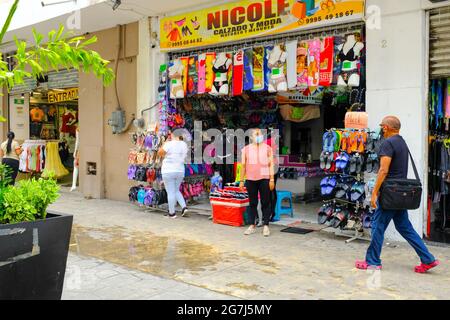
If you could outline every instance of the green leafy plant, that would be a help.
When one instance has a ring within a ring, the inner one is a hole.
[[[89,45],[98,41],[95,36],[88,39],[83,36],[75,37],[72,32],[65,32],[64,27],[60,26],[58,30],[53,30],[48,33],[47,37],[33,29],[34,42],[30,45],[25,41],[20,41],[15,37],[16,53],[13,57],[17,63],[13,70],[9,70],[8,64],[4,60],[0,52],[0,89],[6,86],[8,90],[19,84],[23,84],[25,78],[37,78],[52,70],[58,71],[61,67],[68,69],[73,68],[88,73],[92,73],[103,80],[104,85],[110,85],[114,78],[114,73],[112,69],[108,67],[109,61],[105,60],[95,51],[87,49]],[[20,0],[15,0],[11,7],[7,18],[0,32],[0,44],[1,44],[13,18]],[[0,116],[0,121],[5,121],[6,119]]]
[[[0,164],[0,222],[5,210],[4,209],[4,196],[3,198],[4,193],[10,184],[11,180],[11,172],[12,172],[11,168],[3,164]]]
[[[8,186],[3,192],[3,215],[0,214],[0,223],[16,223],[20,222],[33,221],[37,219],[46,219],[47,207],[59,198],[59,187],[55,179],[41,179],[21,180],[16,187]]]

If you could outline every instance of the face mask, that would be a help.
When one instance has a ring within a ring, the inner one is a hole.
[[[258,144],[260,144],[264,141],[264,137],[261,135],[260,135],[255,138],[255,142]]]

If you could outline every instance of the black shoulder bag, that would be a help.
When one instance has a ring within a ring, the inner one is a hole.
[[[387,210],[414,210],[420,207],[422,196],[422,186],[415,163],[408,147],[408,153],[412,163],[412,165],[416,179],[386,179],[383,183],[380,192],[379,202],[382,209]]]

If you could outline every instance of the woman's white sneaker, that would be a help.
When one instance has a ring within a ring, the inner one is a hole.
[[[253,225],[252,225],[245,231],[244,235],[250,235],[255,233],[256,231],[256,227]]]

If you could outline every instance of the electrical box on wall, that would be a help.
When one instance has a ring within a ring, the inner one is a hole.
[[[125,111],[114,111],[113,113],[112,111],[111,119],[108,120],[108,124],[112,127],[113,134],[117,134],[122,132],[126,125],[125,116]]]

